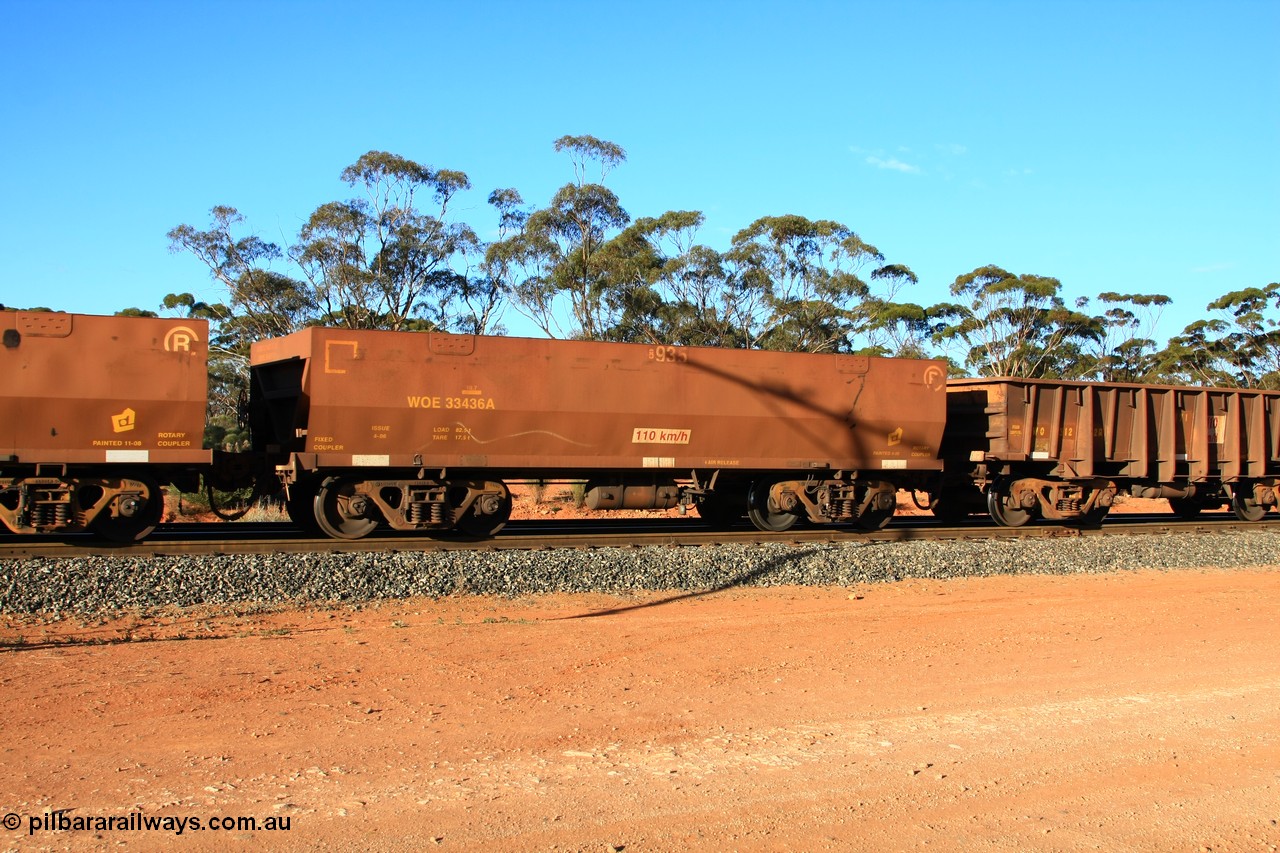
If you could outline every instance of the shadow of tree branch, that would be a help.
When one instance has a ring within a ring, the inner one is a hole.
[[[615,615],[627,612],[665,605],[684,600],[694,599],[711,595],[744,585],[775,572],[780,568],[816,552],[815,548],[798,549],[770,560],[755,568],[731,578],[711,588],[682,593],[643,603],[560,617],[552,621],[593,618]]]

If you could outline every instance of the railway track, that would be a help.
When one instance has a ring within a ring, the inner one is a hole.
[[[472,551],[624,548],[650,546],[695,546],[725,544],[792,544],[945,540],[1050,539],[1124,535],[1182,535],[1275,530],[1280,517],[1261,523],[1244,523],[1225,513],[1208,513],[1190,522],[1165,515],[1126,514],[1112,517],[1099,527],[1078,527],[1048,524],[1005,529],[979,517],[961,524],[942,524],[929,517],[900,517],[883,530],[868,532],[846,528],[798,528],[782,533],[764,533],[745,523],[726,530],[715,530],[695,519],[535,520],[510,522],[497,537],[481,540],[453,537],[402,536],[389,531],[354,541],[313,538],[289,524],[246,524],[185,523],[161,525],[146,542],[130,545],[108,543],[88,535],[51,540],[47,537],[0,535],[0,560],[115,556],[128,558],[169,555],[210,555],[312,553]]]

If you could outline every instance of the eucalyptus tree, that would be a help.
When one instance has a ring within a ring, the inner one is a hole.
[[[966,367],[984,376],[1046,377],[1065,375],[1084,344],[1095,340],[1102,334],[1098,319],[1067,306],[1060,295],[1061,283],[1055,278],[1029,274],[1015,275],[997,266],[987,265],[957,277],[950,289],[951,295],[963,301],[935,306],[934,311],[944,322],[932,337],[939,346],[960,345]]]
[[[207,401],[208,418],[205,433],[205,446],[239,450],[238,441],[243,438],[240,421],[248,385],[249,351],[251,344],[257,339],[255,327],[247,315],[235,313],[227,304],[203,302],[190,293],[172,293],[165,296],[160,309],[172,316],[202,319],[208,322]]]
[[[738,331],[741,302],[732,289],[721,254],[697,241],[697,233],[705,221],[702,213],[695,211],[668,211],[657,217],[641,217],[609,242],[600,252],[606,285],[605,298],[614,322],[606,336],[610,339],[677,345],[737,347],[745,345]]]
[[[185,223],[168,231],[171,252],[190,252],[208,268],[211,276],[226,292],[226,302],[197,300],[191,293],[172,293],[165,296],[161,307],[170,314],[203,319],[209,323],[208,358],[208,403],[209,427],[206,431],[206,446],[220,446],[226,434],[237,426],[240,401],[247,389],[250,347],[254,341],[292,332],[308,323],[315,314],[304,282],[270,268],[286,258],[279,247],[252,234],[242,235],[244,217],[232,206],[215,206],[211,211],[211,226],[203,231]]]
[[[1228,361],[1238,381],[1246,387],[1280,390],[1280,282],[1273,282],[1263,287],[1252,287],[1228,293],[1208,305],[1208,309],[1222,312],[1230,316],[1228,333],[1223,340],[1232,356]]]
[[[564,136],[554,141],[555,150],[569,154],[576,179],[558,189],[547,206],[525,214],[520,231],[493,244],[486,253],[486,264],[511,276],[507,284],[515,306],[549,336],[603,339],[611,327],[611,313],[618,309],[618,295],[609,293],[610,284],[601,251],[608,241],[629,224],[630,218],[617,197],[603,182],[610,170],[625,161],[625,151],[617,144],[588,136]],[[599,182],[587,180],[594,165],[599,171]],[[500,200],[511,210],[511,198]]]
[[[1230,357],[1224,350],[1222,339],[1228,327],[1225,321],[1213,318],[1198,320],[1184,328],[1183,333],[1171,337],[1164,348],[1154,355],[1157,374],[1161,382],[1180,385],[1230,386],[1236,384],[1233,376],[1225,367]]]
[[[879,297],[870,296],[856,309],[868,336],[865,345],[856,350],[859,354],[913,358],[931,358],[930,341],[934,328],[930,309],[914,303],[901,303]]]
[[[290,253],[310,286],[310,294],[324,324],[359,329],[403,330],[415,326],[448,328],[461,322],[475,330],[480,318],[472,313],[460,318],[454,310],[454,301],[466,291],[468,277],[453,264],[479,254],[479,240],[469,225],[449,220],[449,205],[458,193],[472,186],[464,172],[433,168],[394,154],[371,150],[341,172],[341,181],[362,191],[362,197],[323,204],[310,215]],[[418,209],[424,195],[430,197],[431,210]]]
[[[480,243],[470,226],[450,219],[450,203],[471,184],[463,172],[431,168],[394,154],[371,150],[341,172],[341,181],[361,192],[355,199],[323,203],[305,221],[294,244],[286,249],[245,232],[244,217],[232,206],[215,206],[207,229],[181,224],[168,231],[171,251],[190,253],[202,263],[225,292],[224,301],[199,301],[189,293],[168,294],[164,302],[165,310],[210,321],[209,396],[211,421],[233,432],[240,397],[247,387],[249,347],[253,341],[286,334],[311,325],[331,325],[359,329],[415,329],[450,328],[474,332],[491,331],[500,311],[501,292],[484,279],[472,281],[467,274],[480,257]]]
[[[458,295],[472,321],[466,331],[477,333],[500,333],[504,330],[498,322],[509,295],[508,289],[513,278],[515,268],[519,266],[518,248],[511,242],[512,238],[521,233],[529,216],[519,192],[512,188],[499,188],[489,194],[488,203],[498,215],[497,239],[482,246],[477,254],[476,275],[467,278]]]
[[[857,349],[855,338],[876,326],[870,314],[858,312],[872,291],[859,273],[871,264],[882,270],[884,256],[845,225],[831,220],[812,220],[796,215],[761,217],[736,234],[726,258],[732,268],[733,286],[741,302],[740,331],[748,346],[770,349],[817,352]],[[904,267],[885,272],[883,280],[906,283],[915,278]]]
[[[742,331],[750,314],[754,294],[737,289],[729,275],[723,255],[710,247],[698,243],[668,258],[663,268],[662,291],[665,295],[660,315],[660,324],[656,339],[663,344],[739,348],[747,347],[748,338]]]
[[[1166,349],[1159,354],[1164,369],[1173,380],[1193,384],[1231,385],[1280,391],[1280,281],[1261,287],[1252,287],[1230,292],[1210,302],[1206,309],[1219,315],[1196,321],[1186,327],[1181,335],[1171,338]]]
[[[238,236],[244,219],[234,207],[213,207],[211,227],[204,231],[183,223],[168,232],[171,250],[191,252],[227,290],[227,322],[250,338],[278,336],[314,324],[363,329],[465,328],[469,331],[485,331],[497,316],[497,300],[468,278],[469,267],[480,259],[480,242],[470,225],[451,219],[450,203],[471,185],[464,172],[429,167],[404,157],[381,151],[368,151],[340,173],[340,180],[360,193],[350,200],[326,202],[314,210],[303,224],[295,242],[285,250],[254,235]],[[272,266],[290,262],[293,275],[273,270]]]
[[[860,354],[916,358],[932,358],[930,343],[937,321],[933,310],[911,302],[898,301],[898,296],[904,288],[918,283],[918,278],[909,267],[898,264],[886,264],[873,271],[869,277],[869,286],[859,303],[851,309],[850,316],[853,325],[850,334],[851,349]]]
[[[1109,291],[1098,294],[1098,301],[1109,307],[1096,318],[1099,334],[1082,348],[1081,357],[1070,374],[1072,378],[1120,382],[1160,382],[1156,329],[1163,311],[1172,301],[1169,296],[1158,294],[1125,294]]]
[[[225,288],[228,298],[218,315],[209,319],[221,322],[236,317],[236,330],[242,333],[235,349],[243,349],[250,340],[287,334],[305,325],[314,314],[314,306],[303,282],[271,269],[271,264],[283,260],[284,254],[277,244],[265,241],[255,235],[238,236],[245,218],[233,207],[220,205],[211,209],[211,226],[203,231],[187,224],[178,225],[168,232],[171,252],[189,252],[205,265],[213,278]],[[178,298],[168,309],[178,307],[182,300]]]

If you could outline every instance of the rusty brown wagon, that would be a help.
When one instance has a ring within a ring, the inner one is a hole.
[[[132,541],[145,537],[162,517],[164,482],[194,488],[200,472],[210,466],[211,452],[201,448],[206,418],[208,329],[205,321],[96,316],[46,312],[0,311],[0,525],[16,533],[69,533],[90,530],[113,540]]]
[[[1037,517],[1097,523],[1106,515],[1119,491],[1139,497],[1167,498],[1176,513],[1187,518],[1228,503],[1241,520],[1257,521],[1276,505],[1280,479],[1280,393],[1245,389],[1074,382],[1037,379],[993,378],[949,381],[947,429],[942,445],[945,473],[936,513],[945,516],[972,511],[980,501],[1000,525],[1018,527]]]
[[[251,402],[255,448],[273,460],[294,518],[340,538],[360,538],[383,524],[397,530],[449,530],[485,536],[499,530],[511,511],[508,482],[565,479],[585,482],[587,505],[598,509],[690,506],[719,523],[746,514],[762,530],[785,530],[802,517],[818,523],[847,522],[875,529],[894,514],[896,488],[924,483],[942,468],[937,454],[945,415],[945,367],[934,361],[440,334],[311,329],[253,345]]]

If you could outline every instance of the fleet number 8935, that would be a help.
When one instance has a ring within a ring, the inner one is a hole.
[[[687,351],[673,346],[659,346],[649,348],[648,353],[648,360],[662,363],[687,363],[689,359]]]

